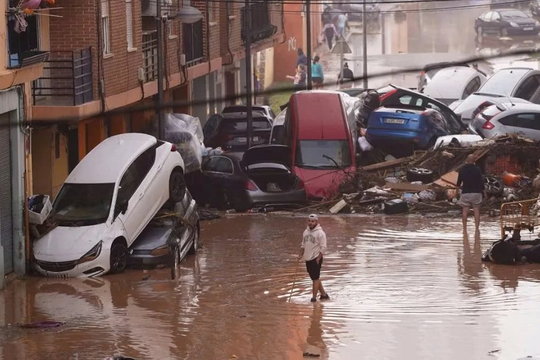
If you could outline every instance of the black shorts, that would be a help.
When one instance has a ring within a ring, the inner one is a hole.
[[[323,78],[319,77],[313,77],[312,80],[313,83],[318,84],[322,84],[323,82]]]
[[[306,261],[306,268],[311,280],[318,280],[320,277],[320,273],[323,261],[322,257],[321,260],[319,264],[317,264],[317,258],[314,259],[309,261]]]

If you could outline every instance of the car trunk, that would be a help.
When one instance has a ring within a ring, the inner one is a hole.
[[[255,164],[250,166],[247,172],[249,177],[261,191],[270,193],[290,191],[295,189],[297,181],[296,176],[283,166],[278,164],[265,163],[267,164]]]

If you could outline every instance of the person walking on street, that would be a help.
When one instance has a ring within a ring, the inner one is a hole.
[[[304,232],[299,255],[298,260],[303,258],[306,263],[306,268],[310,277],[313,282],[311,302],[317,302],[317,293],[320,292],[320,300],[328,300],[329,298],[323,287],[320,277],[320,273],[323,261],[323,255],[326,253],[327,247],[326,235],[318,221],[318,217],[315,213],[308,216],[308,226]]]
[[[480,216],[480,207],[483,199],[486,195],[482,171],[475,163],[475,157],[471,154],[466,158],[466,163],[459,172],[457,184],[461,189],[460,204],[462,207],[462,215],[463,231],[465,235],[467,232],[467,221],[469,209],[472,207],[474,212],[475,225],[476,233],[479,234]]]
[[[341,13],[340,14],[337,19],[337,29],[339,36],[341,36],[343,39],[345,36],[345,30],[347,23],[348,19],[347,14]]]
[[[313,62],[311,66],[312,76],[312,81],[316,90],[322,88],[322,87],[324,80],[324,75],[322,66],[320,63],[320,56],[316,55],[313,60]]]
[[[322,34],[324,34],[326,38],[327,43],[329,50],[332,50],[333,44],[333,39],[335,35],[336,39],[339,35],[334,24],[330,22],[330,23],[325,24],[322,30]]]
[[[303,49],[299,48],[298,47],[297,54],[297,66],[302,65],[307,66],[308,64],[308,60],[306,55],[304,54]]]

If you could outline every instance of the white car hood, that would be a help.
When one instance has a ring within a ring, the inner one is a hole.
[[[57,262],[70,261],[76,260],[80,258],[96,245],[103,237],[107,229],[106,223],[96,225],[79,227],[57,227],[41,238],[34,243],[33,248],[34,255],[37,260]]]

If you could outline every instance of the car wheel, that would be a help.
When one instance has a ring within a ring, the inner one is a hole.
[[[177,168],[173,170],[170,177],[169,186],[169,198],[172,202],[176,203],[180,202],[184,198],[186,190],[186,185],[184,177],[181,170]]]
[[[195,255],[197,251],[199,248],[199,243],[200,229],[199,224],[197,224],[194,235],[193,243],[188,252],[189,255]]]
[[[407,170],[407,179],[409,182],[420,181],[423,183],[431,183],[433,180],[434,176],[434,172],[431,170],[424,168],[414,167]]]
[[[127,248],[124,244],[120,242],[115,242],[111,248],[110,261],[110,273],[120,273],[124,271],[127,265],[127,257],[128,253]]]
[[[477,33],[479,37],[483,37],[484,33],[483,28],[480,26],[478,26],[477,29]]]
[[[493,196],[498,196],[502,194],[504,190],[504,186],[502,181],[492,176],[485,176],[484,179],[485,190],[488,195]]]

